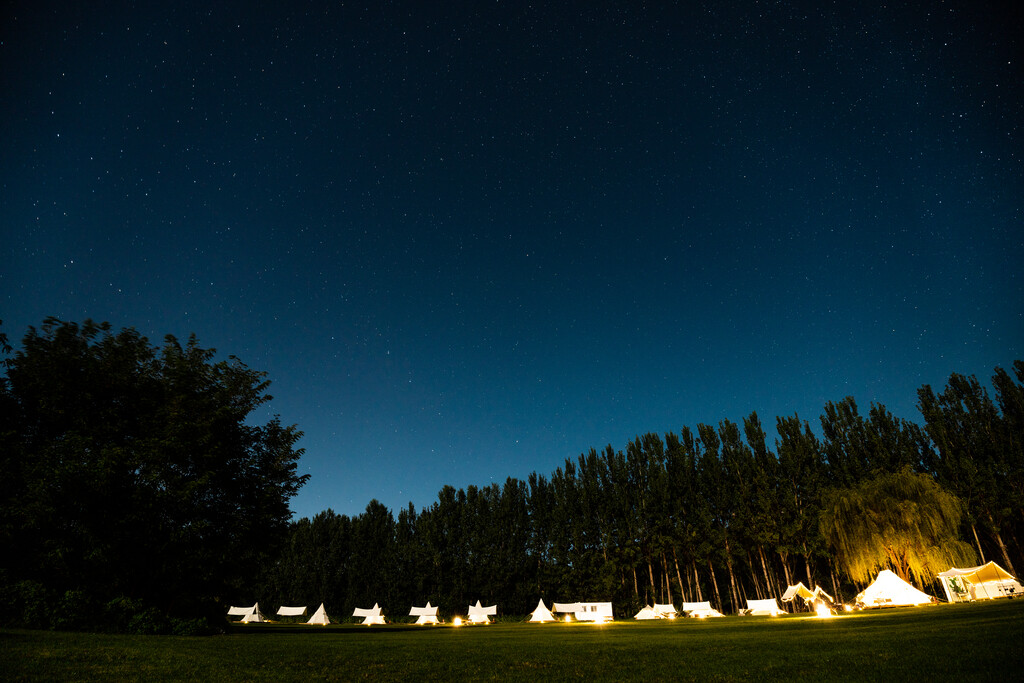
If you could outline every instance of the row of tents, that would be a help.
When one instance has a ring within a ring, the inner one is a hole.
[[[964,569],[953,568],[938,575],[949,602],[958,602],[1024,595],[1024,591],[1015,578],[993,561],[981,566]],[[890,570],[882,570],[871,584],[856,597],[856,607],[864,609],[929,604],[938,600],[905,582]],[[539,623],[557,621],[555,614],[563,614],[565,620],[604,622],[613,620],[612,602],[592,602],[554,603],[550,611],[541,599],[527,621]],[[787,603],[801,598],[808,605],[819,605],[826,609],[835,609],[834,599],[819,586],[812,590],[799,583],[788,587],[781,599]],[[785,612],[774,599],[747,600],[747,608],[739,611],[741,615],[762,616],[776,616]],[[634,618],[638,620],[675,618],[679,614],[673,604],[656,604],[640,609]],[[497,614],[497,605],[483,606],[479,600],[467,609],[467,622],[474,624],[486,624]],[[724,616],[707,602],[684,602],[682,613],[689,617],[703,618]],[[439,624],[438,609],[429,602],[423,607],[412,606],[408,615],[417,617],[416,624]],[[241,617],[242,624],[266,621],[257,603],[250,607],[231,607],[227,615]],[[384,624],[386,620],[378,603],[371,608],[355,608],[353,617],[362,618],[365,625]],[[306,607],[281,606],[277,616],[293,617],[306,615]],[[322,604],[306,623],[324,625],[331,623]]]

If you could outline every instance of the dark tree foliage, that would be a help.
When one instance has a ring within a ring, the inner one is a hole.
[[[184,346],[169,335],[158,349],[131,327],[114,333],[108,324],[62,322],[52,318],[27,332],[20,347],[8,361],[2,389],[3,415],[0,436],[0,580],[8,588],[30,582],[58,596],[75,591],[103,604],[120,596],[178,615],[193,615],[250,590],[256,566],[277,553],[288,532],[289,502],[308,477],[297,474],[299,432],[275,417],[260,425],[247,421],[252,412],[270,400],[264,373],[249,368],[236,358],[216,362],[214,349],[202,349],[193,335]]]
[[[525,614],[544,601],[612,600],[619,616],[630,616],[645,602],[708,601],[727,613],[743,607],[747,598],[779,597],[788,584],[823,585],[833,596],[850,598],[864,586],[849,573],[849,547],[836,545],[834,530],[819,524],[823,507],[839,489],[856,489],[900,471],[924,474],[961,500],[965,514],[959,536],[985,558],[1021,566],[1024,534],[1024,438],[1024,363],[1016,362],[1013,376],[997,368],[993,382],[995,402],[975,380],[954,375],[940,396],[925,387],[920,392],[923,425],[893,416],[883,405],[873,404],[864,416],[851,396],[825,406],[820,439],[798,415],[777,418],[773,439],[755,413],[736,424],[728,420],[664,435],[644,434],[629,442],[623,451],[591,449],[545,476],[533,472],[524,483],[510,478],[503,486],[443,488],[434,504],[418,512],[410,505],[394,519],[375,500],[359,517],[301,520],[292,525],[293,544],[272,569],[262,600],[316,604],[324,599],[337,617],[379,601],[389,618],[403,618],[411,605],[430,601],[448,615],[464,613],[471,602],[497,603],[501,614]],[[311,527],[329,525],[332,534],[310,543]]]

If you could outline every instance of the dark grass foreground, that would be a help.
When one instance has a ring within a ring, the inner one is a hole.
[[[0,629],[0,678],[7,680],[182,680],[227,681],[474,679],[537,681],[559,679],[636,680],[768,680],[797,678],[835,680],[1017,680],[1024,672],[1024,599],[972,604],[899,609],[845,615],[827,621],[804,616],[644,622],[623,621],[601,626],[582,624],[499,624],[463,628],[399,626],[380,627],[268,625],[238,626],[229,635],[209,637],[123,636]]]

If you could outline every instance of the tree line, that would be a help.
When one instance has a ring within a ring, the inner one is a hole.
[[[14,350],[0,331],[0,505],[0,623],[63,628],[105,628],[143,632],[194,632],[221,621],[229,603],[320,604],[337,617],[379,601],[392,617],[429,600],[451,614],[480,599],[507,614],[526,614],[538,601],[611,600],[622,615],[649,602],[708,601],[725,613],[744,606],[747,598],[778,597],[787,585],[801,581],[849,600],[871,572],[886,565],[922,585],[947,563],[995,559],[1012,572],[1024,565],[1024,362],[1013,363],[1013,375],[996,368],[990,393],[975,378],[954,374],[939,393],[925,385],[918,392],[921,423],[900,419],[876,403],[863,415],[852,397],[824,405],[817,432],[797,415],[776,418],[772,437],[755,412],[742,420],[635,437],[624,449],[591,449],[550,472],[481,487],[443,488],[432,506],[393,511],[374,500],[356,517],[325,512],[292,522],[289,502],[308,478],[297,473],[299,430],[274,418],[259,424],[250,415],[271,400],[265,375],[232,356],[220,361],[193,336],[183,343],[170,335],[157,347],[131,327],[115,332],[107,323],[72,323],[49,318]]]
[[[825,404],[817,432],[797,415],[776,418],[772,437],[755,412],[738,423],[727,420],[667,434],[642,434],[620,449],[589,450],[551,472],[482,487],[443,487],[433,505],[417,511],[411,504],[396,514],[374,499],[357,517],[327,511],[293,522],[281,554],[268,566],[254,592],[274,604],[325,602],[339,616],[378,602],[394,612],[428,600],[455,614],[477,599],[498,604],[505,614],[527,614],[541,597],[550,600],[612,600],[623,615],[652,602],[708,601],[724,612],[734,612],[749,599],[779,597],[789,584],[820,585],[840,600],[851,601],[878,569],[889,567],[925,589],[943,569],[995,560],[1009,570],[1023,566],[1024,510],[1024,362],[1015,361],[1012,376],[998,367],[992,379],[994,399],[975,377],[952,374],[940,393],[925,385],[918,390],[921,424],[898,417],[876,402],[863,415],[852,397]]]

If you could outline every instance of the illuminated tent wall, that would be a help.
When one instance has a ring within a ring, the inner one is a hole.
[[[721,617],[725,616],[710,606],[710,602],[706,601],[702,602],[683,602],[683,612],[689,617],[701,618],[716,617]]]
[[[264,622],[265,619],[260,610],[257,602],[252,607],[240,607],[230,606],[228,613],[229,616],[242,616],[241,623],[257,623]]]
[[[468,606],[468,621],[471,623],[490,623],[489,616],[496,616],[496,605],[483,607],[479,599],[475,606]]]
[[[661,614],[656,611],[653,607],[645,606],[633,617],[637,620],[643,620],[660,619],[664,618]]]
[[[938,575],[949,602],[961,602],[982,599],[991,599],[1024,595],[1024,590],[1013,576],[994,562],[989,562],[984,565],[964,569],[952,568]]]
[[[677,611],[673,604],[670,603],[666,604],[661,604],[655,603],[653,606],[654,611],[658,612],[663,618],[667,618],[674,619],[677,615]]]
[[[742,614],[753,616],[776,616],[785,612],[778,605],[775,598],[770,599],[756,600],[747,600],[747,608],[741,611]]]
[[[281,606],[277,612],[277,616],[304,616],[307,610],[306,606]]]
[[[928,604],[932,602],[932,597],[915,588],[900,578],[890,570],[881,570],[873,583],[861,593],[857,595],[856,602],[862,604],[866,608],[905,606]]]
[[[364,625],[385,624],[385,620],[380,608],[379,603],[375,603],[373,608],[354,608],[353,617],[361,617],[364,619],[361,623]]]
[[[545,622],[551,622],[556,620],[551,612],[545,605],[542,598],[540,599],[537,607],[531,614],[530,622],[542,623]]]
[[[409,615],[418,617],[415,623],[419,625],[430,624],[436,624],[440,623],[437,617],[437,612],[438,608],[435,606],[431,606],[429,600],[425,607],[417,607],[413,606],[410,611]]]
[[[554,612],[572,614],[575,619],[579,621],[611,621],[613,618],[612,602],[598,602],[592,603],[576,602],[574,603],[554,603]]]
[[[326,613],[324,604],[322,603],[316,611],[306,623],[313,625],[328,625],[330,621]]]

